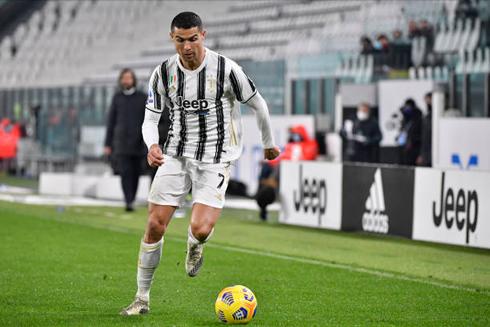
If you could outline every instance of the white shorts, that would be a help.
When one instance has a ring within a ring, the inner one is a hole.
[[[181,207],[184,203],[188,193],[192,186],[192,195],[193,203],[199,203],[220,209],[224,206],[225,198],[225,193],[228,185],[229,177],[229,169],[230,163],[222,163],[216,164],[206,163],[189,158],[164,155],[164,161],[163,165],[159,167],[152,183],[148,199],[149,202],[159,205],[165,205]]]

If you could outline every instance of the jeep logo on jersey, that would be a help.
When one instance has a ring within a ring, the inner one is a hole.
[[[466,193],[464,189],[454,190],[450,187],[445,190],[445,172],[442,172],[442,177],[439,203],[433,200],[433,221],[436,227],[441,227],[443,219],[447,229],[451,229],[454,225],[460,231],[466,228],[466,244],[468,244],[470,232],[475,232],[477,227],[478,215],[478,193],[474,190],[468,190]]]
[[[184,100],[182,96],[178,96],[177,98],[176,105],[179,107],[186,109],[194,109],[200,112],[199,114],[204,113],[208,114],[206,113],[210,110],[208,109],[207,109],[209,105],[208,101],[204,99],[194,100]]]
[[[379,167],[375,172],[374,177],[374,181],[371,186],[369,195],[365,203],[365,211],[362,218],[362,227],[364,231],[376,232],[385,234],[388,233],[389,227],[389,219],[386,213],[385,200],[381,172]]]
[[[298,185],[300,191],[294,190],[293,193],[295,209],[298,213],[302,207],[304,212],[307,213],[311,207],[312,214],[318,212],[319,225],[321,222],[321,216],[325,214],[327,201],[327,188],[325,179],[318,180],[314,178],[310,180],[307,178],[303,178],[303,165],[299,165],[299,181]]]

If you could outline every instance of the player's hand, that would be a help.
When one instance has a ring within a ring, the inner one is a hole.
[[[112,151],[111,152],[111,147],[106,146],[105,145],[104,150],[105,155],[110,155]]]
[[[280,155],[281,151],[279,147],[278,146],[274,146],[274,148],[268,149],[264,149],[264,159],[270,160],[274,160],[275,159]]]
[[[158,167],[162,165],[164,163],[162,150],[160,148],[157,144],[153,144],[150,149],[148,153],[147,158],[148,162],[151,167]]]

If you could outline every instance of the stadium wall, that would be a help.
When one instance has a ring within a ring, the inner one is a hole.
[[[455,169],[459,168],[463,169],[482,170],[490,171],[490,151],[488,151],[488,140],[490,140],[490,119],[486,118],[457,118],[441,117],[437,136],[439,145],[436,166],[439,168],[451,168]]]
[[[405,237],[416,240],[490,249],[490,202],[484,200],[490,198],[490,172],[424,168],[381,166],[358,164],[323,163],[313,162],[282,162],[280,192],[281,201],[280,222],[286,224],[337,230],[364,232]]]

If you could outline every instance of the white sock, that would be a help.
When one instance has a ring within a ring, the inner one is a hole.
[[[137,279],[138,291],[136,296],[145,301],[149,303],[149,295],[152,282],[155,271],[159,264],[161,259],[162,252],[162,248],[164,241],[163,237],[159,242],[152,244],[148,244],[141,241],[139,254],[138,267]]]
[[[188,228],[188,240],[192,245],[196,245],[203,244],[209,241],[209,240],[212,236],[214,232],[214,227],[212,230],[205,240],[203,241],[199,241],[192,233],[190,225]]]

